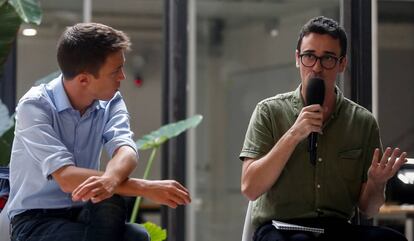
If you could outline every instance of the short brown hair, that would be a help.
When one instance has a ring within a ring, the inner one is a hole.
[[[107,56],[120,50],[129,50],[131,44],[127,35],[121,31],[117,30],[105,25],[97,23],[79,23],[66,29],[63,33],[58,42],[57,49],[57,60],[60,68],[65,79],[71,79],[80,73],[85,71],[92,74],[97,77],[99,70],[106,60]]]

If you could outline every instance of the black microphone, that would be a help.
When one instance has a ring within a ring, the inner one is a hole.
[[[322,106],[322,105],[324,101],[325,93],[325,89],[324,80],[320,78],[311,78],[308,83],[306,91],[306,105],[318,104]],[[317,147],[317,141],[318,133],[314,132],[313,132],[309,134],[308,139],[308,149],[310,157],[310,163],[313,165],[317,164],[316,163]]]

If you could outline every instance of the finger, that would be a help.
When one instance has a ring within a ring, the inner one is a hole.
[[[400,151],[401,152],[399,148],[395,148],[392,152],[391,156],[388,161],[391,159],[398,159],[396,158],[400,155]]]
[[[90,199],[92,203],[97,203],[107,199],[113,196],[113,195],[114,194],[110,193],[104,192],[106,193],[103,193],[100,195],[93,197]]]
[[[321,105],[317,104],[313,104],[313,105],[306,106],[301,110],[303,111],[318,112],[323,112],[323,107]]]
[[[165,199],[167,200],[163,201],[163,204],[169,206],[170,208],[174,208],[175,209],[178,205],[173,201],[169,199]]]
[[[183,186],[178,182],[177,183],[175,180],[174,185],[177,189],[176,190],[176,195],[178,195],[181,199],[185,201],[186,204],[190,203],[191,201],[190,195],[188,189]]]
[[[109,192],[103,188],[101,187],[93,189],[86,193],[82,196],[82,201],[87,202],[85,201],[91,200],[100,196],[104,196],[109,194]]]
[[[386,165],[387,165],[387,169],[390,169],[391,170],[393,166],[396,161],[397,157],[400,153],[400,152],[399,148],[395,148],[392,152],[390,157],[388,158],[387,159],[384,155],[384,158],[382,158],[387,160]]]
[[[379,148],[376,148],[374,152],[371,165],[373,168],[377,168],[379,163],[379,160],[380,152]]]
[[[76,200],[80,200],[91,191],[94,189],[98,188],[101,184],[99,183],[90,183],[82,187],[77,191],[72,193],[72,199],[76,201]]]
[[[379,164],[381,165],[379,166],[385,167],[388,161],[388,160],[392,153],[392,149],[389,147],[387,147],[383,155],[382,156],[382,157]]]
[[[81,187],[77,190],[73,192],[72,193],[72,198],[75,199],[80,199],[86,194],[93,189],[97,187],[96,184],[97,183],[92,183],[85,185]]]
[[[323,117],[322,113],[316,112],[306,112],[302,114],[301,118],[304,120],[313,120],[318,122],[322,122],[323,118]]]
[[[72,193],[76,193],[79,192],[80,189],[84,187],[84,186],[89,184],[90,183],[94,181],[94,179],[90,178],[87,179],[76,187],[72,192]]]
[[[182,201],[183,199],[183,204],[188,204],[192,201],[191,200],[189,193],[183,190],[177,190],[176,194]]]
[[[406,156],[407,158],[407,153],[405,152],[403,152],[398,158],[395,163],[393,167],[393,171],[394,169],[396,173],[399,169],[400,169],[402,165],[404,165],[407,161]]]
[[[183,186],[178,182],[175,181],[174,185],[179,189],[184,192],[188,195],[189,195],[189,193],[188,189]]]
[[[189,194],[181,190],[176,190],[176,191],[171,193],[171,197],[177,204],[181,205],[185,205],[190,203],[191,201]]]

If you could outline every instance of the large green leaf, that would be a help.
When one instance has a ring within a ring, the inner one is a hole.
[[[142,224],[149,234],[149,236],[152,238],[149,240],[154,241],[164,241],[167,237],[167,233],[166,229],[163,229],[157,225],[151,222],[147,222],[143,224]]]
[[[169,139],[178,135],[190,128],[197,126],[201,121],[203,117],[200,115],[196,115],[190,118],[174,123],[168,124],[155,131],[154,131],[149,134],[144,136],[136,142],[138,149],[143,150],[158,147],[162,144]]]
[[[0,6],[0,66],[2,66],[8,56],[11,47],[16,37],[19,27],[21,23],[21,19],[20,18],[13,7],[8,2]],[[0,67],[1,71],[4,68]]]
[[[13,5],[22,20],[27,23],[33,23],[39,25],[41,22],[42,14],[40,6],[38,2],[39,1],[31,0],[9,0],[10,4]]]

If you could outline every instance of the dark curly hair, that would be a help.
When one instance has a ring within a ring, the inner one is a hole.
[[[323,34],[327,34],[335,39],[339,39],[340,43],[341,51],[341,56],[345,56],[347,51],[347,38],[346,34],[344,30],[335,20],[322,16],[318,16],[311,19],[303,26],[299,34],[297,45],[297,50],[300,52],[301,45],[303,37],[311,33]]]

